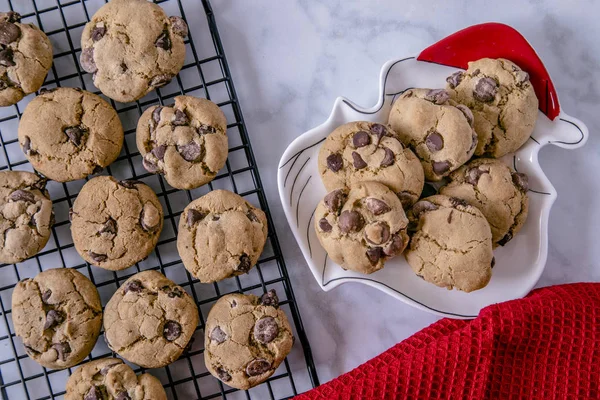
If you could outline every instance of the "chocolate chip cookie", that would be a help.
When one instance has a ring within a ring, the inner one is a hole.
[[[384,263],[390,258],[403,252],[408,242],[407,227],[408,221],[400,201],[396,195],[384,185],[374,182],[365,182],[354,185],[351,189],[337,189],[327,194],[318,205],[314,214],[317,237],[331,259],[343,268],[366,274],[372,273],[384,267]]]
[[[119,400],[166,400],[167,396],[159,380],[153,376],[147,373],[137,376],[133,370],[121,360],[116,358],[104,358],[89,362],[77,368],[67,381],[66,388],[65,400],[106,400],[110,399]]]
[[[185,52],[184,38],[188,33],[187,23],[180,17],[168,17],[160,6],[146,0],[112,0],[97,11],[82,32],[80,61],[82,69],[93,74],[94,85],[100,89],[105,95],[119,102],[130,102],[141,98],[153,89],[166,85],[180,70],[184,64]]]
[[[468,161],[473,154],[477,145],[477,136],[472,126],[473,116],[467,107],[449,101],[449,93],[442,89],[408,89],[393,104],[389,117],[389,123],[396,132],[403,143],[414,151],[421,161],[425,174],[426,181],[438,181]]]
[[[163,227],[163,209],[157,197],[150,187],[138,181],[116,181],[113,177],[101,176],[89,180],[83,187],[77,197],[70,212],[72,237],[75,247],[82,258],[89,263],[108,270],[121,270],[131,266],[147,257],[155,247]]]
[[[224,190],[214,190],[190,203],[184,210],[180,218],[177,241],[178,251],[186,269],[203,283],[219,281],[229,277],[240,275],[249,271],[257,262],[263,250],[267,237],[267,220],[264,212],[250,204],[237,194]]]
[[[405,207],[410,207],[418,198],[423,188],[424,180],[423,170],[418,159],[410,149],[403,146],[395,132],[388,126],[382,124],[358,121],[342,125],[333,131],[322,145],[319,153],[318,166],[321,177],[326,189],[330,191],[335,189],[354,186],[357,182],[372,181],[381,183],[387,186],[399,196],[402,203]]]
[[[411,225],[412,235],[409,248],[405,254],[407,261],[418,276],[429,282],[441,287],[469,292],[486,287],[491,277],[493,264],[492,239],[490,227],[482,213],[462,199],[440,195],[435,195],[416,202],[409,214]]]
[[[20,145],[27,158],[36,170],[52,180],[63,182],[85,178],[90,174],[98,172],[115,160],[121,151],[124,136],[122,126],[115,110],[99,96],[83,90],[71,88],[57,88],[40,94],[28,104],[21,118],[18,129],[18,136]]]
[[[498,158],[519,148],[527,141],[534,129],[538,113],[538,100],[529,79],[529,74],[507,59],[493,59],[485,58],[469,63],[468,71],[458,71],[447,78],[449,92],[452,98],[458,102],[467,106],[472,110],[474,118],[474,127],[479,139],[475,154]]]
[[[223,113],[218,106],[209,100],[187,96],[176,96],[174,105],[168,106],[152,106],[145,110],[138,122],[136,137],[137,146],[143,158],[143,165],[148,172],[162,174],[170,185],[179,189],[194,189],[211,181],[225,164],[228,153],[228,139],[226,135],[227,122]]]
[[[21,171],[1,171],[0,176],[0,263],[16,263],[24,260],[38,253],[47,243],[51,233],[51,227],[54,221],[54,215],[52,209],[52,202],[45,187],[46,180],[33,173]]]
[[[527,217],[529,200],[527,195],[528,185],[528,176],[514,171],[508,166],[497,159],[481,158],[472,161],[450,174],[450,182],[440,189],[440,193],[449,196],[460,198],[466,201],[471,205],[477,207],[484,215],[490,224],[494,246],[507,244],[522,227]]]
[[[35,92],[41,87],[52,64],[53,52],[50,40],[39,28],[32,24],[20,23],[21,17],[17,12],[1,12],[0,17],[0,106],[7,106],[15,104],[28,94]]]
[[[289,353],[293,344],[293,337],[290,325],[284,312],[279,308],[276,292],[272,289],[260,298],[254,295],[234,294],[225,295],[218,300],[211,309],[206,321],[205,332],[205,364],[211,374],[229,386],[240,389],[246,390],[263,382],[270,377]]]
[[[123,283],[106,305],[103,323],[106,341],[109,347],[126,360],[146,368],[160,368],[177,360],[186,347],[198,324],[198,310],[192,297],[182,288],[157,271],[147,270],[134,275]]]
[[[60,369],[71,367],[79,363],[92,351],[100,332],[102,317],[100,297],[96,288],[88,278],[73,269],[59,268],[43,271],[32,279],[21,280],[15,287],[12,296],[12,318],[16,335],[20,337],[30,358],[47,368]]]

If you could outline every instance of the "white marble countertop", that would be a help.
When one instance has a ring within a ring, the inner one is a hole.
[[[277,192],[276,179],[278,161],[284,150],[295,137],[326,120],[336,96],[346,96],[364,107],[376,103],[378,75],[381,65],[389,59],[414,55],[427,46],[453,32],[473,24],[490,21],[504,22],[518,29],[535,48],[552,76],[563,108],[570,114],[584,121],[590,130],[590,140],[584,148],[573,151],[547,146],[540,153],[540,163],[559,194],[550,217],[549,258],[538,287],[569,282],[600,280],[600,247],[595,242],[600,222],[600,202],[594,197],[600,190],[600,141],[597,132],[600,127],[600,27],[597,20],[600,10],[600,3],[593,0],[577,2],[578,6],[561,0],[483,2],[419,0],[335,1],[301,0],[269,1],[212,0],[214,9],[283,251],[312,349],[321,382],[325,382],[359,365],[435,321],[438,317],[412,308],[374,289],[358,284],[347,284],[328,293],[323,292],[313,278],[286,222]]]

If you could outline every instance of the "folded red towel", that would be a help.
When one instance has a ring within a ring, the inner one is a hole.
[[[568,399],[574,398],[591,399],[599,398],[600,389],[600,284],[580,283],[543,288],[534,291],[526,298],[490,306],[482,310],[476,320],[462,320],[442,319],[355,369],[315,389],[296,397],[297,400],[370,399]]]

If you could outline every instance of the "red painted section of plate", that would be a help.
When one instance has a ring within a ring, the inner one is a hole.
[[[481,58],[505,58],[511,60],[529,73],[531,82],[539,101],[539,109],[553,121],[559,114],[560,108],[556,91],[548,73],[540,59],[533,48],[519,32],[510,26],[498,23],[485,23],[466,28],[443,39],[422,51],[416,59],[459,68],[467,69],[468,62],[477,60]]]

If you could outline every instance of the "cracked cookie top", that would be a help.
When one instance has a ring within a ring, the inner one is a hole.
[[[134,275],[122,284],[106,305],[103,323],[106,341],[109,347],[123,358],[145,368],[159,368],[174,362],[184,351],[198,324],[198,310],[192,297],[182,288],[157,271],[147,270]]]
[[[509,60],[484,58],[470,63],[467,71],[458,71],[447,78],[449,92],[452,99],[467,106],[472,110],[474,118],[474,127],[479,139],[475,154],[479,156],[483,155],[496,158],[517,150],[527,141],[534,129],[538,113],[538,100],[529,79],[529,74]]]
[[[409,149],[403,146],[395,132],[388,126],[382,124],[362,121],[345,123],[333,131],[322,145],[319,154],[318,167],[323,183],[328,191],[346,187],[351,187],[357,183],[367,181],[374,181],[384,184],[397,194],[405,207],[410,207],[418,198],[423,188],[424,180],[423,169],[414,153]]]
[[[452,173],[448,184],[440,189],[440,194],[451,196],[463,199],[480,210],[486,218],[490,224],[494,246],[507,244],[524,224],[528,213],[528,179],[527,175],[515,172],[511,167],[496,159],[481,158],[470,162]]]
[[[140,181],[116,181],[113,177],[101,176],[89,180],[80,191],[70,213],[72,237],[76,249],[83,259],[93,265],[110,270],[123,270],[146,258],[155,247],[163,227],[163,209],[156,195],[150,187]]]
[[[316,234],[329,257],[343,268],[363,273],[370,274],[384,267],[384,263],[390,258],[402,253],[408,242],[407,227],[408,221],[400,201],[397,196],[384,185],[374,182],[364,182],[356,185],[349,189],[337,189],[327,194],[318,205],[314,214]]]
[[[205,365],[211,374],[229,386],[240,389],[246,390],[263,382],[272,375],[291,350],[294,340],[290,325],[284,312],[278,308],[278,300],[275,290],[270,290],[260,298],[254,295],[234,294],[225,295],[218,300],[211,309],[206,321],[205,332]]]
[[[147,373],[138,376],[130,367],[121,360],[116,358],[104,358],[86,363],[75,370],[66,383],[66,389],[65,400],[107,400],[111,399],[118,400],[166,400],[167,397],[162,385],[158,379]]]
[[[160,6],[146,0],[112,0],[98,10],[83,30],[81,40],[82,51],[80,57],[81,66],[85,71],[93,74],[94,84],[107,96],[119,102],[129,102],[137,100],[156,88],[166,85],[180,70],[184,64],[185,52],[184,38],[188,33],[188,26],[182,18],[174,16],[169,18]]]
[[[257,262],[263,250],[268,234],[267,220],[264,212],[250,204],[237,194],[224,190],[214,190],[190,203],[183,211],[179,223],[177,242],[178,251],[186,269],[202,282],[213,282],[248,272]]]
[[[227,124],[224,114],[218,106],[209,100],[187,96],[176,96],[174,105],[166,106],[152,106],[145,110],[138,122],[136,133],[136,140],[137,146],[143,158],[143,165],[145,169],[152,173],[162,174],[170,185],[179,189],[194,189],[211,181],[225,164],[228,153],[228,139],[226,135]]]
[[[21,171],[1,171],[0,176],[0,263],[14,263],[22,261],[38,253],[46,244],[50,236],[54,218],[51,201],[45,188],[46,180],[33,173]]]
[[[12,297],[12,317],[16,333],[22,340],[28,356],[46,368],[61,369],[73,366],[82,361],[92,350],[100,333],[102,314],[100,298],[96,288],[89,279],[74,269],[59,268],[43,271],[33,278],[20,281],[14,289]]]
[[[409,247],[405,254],[407,261],[417,275],[425,280],[438,286],[470,292],[485,287],[490,280],[494,261],[493,256],[490,226],[481,212],[462,199],[440,195],[434,195],[418,201],[408,214],[411,224],[412,235]]]
[[[394,103],[390,111],[389,122],[403,143],[415,152],[421,161],[427,181],[438,181],[468,161],[473,154],[477,145],[477,136],[472,126],[473,117],[469,109],[463,105],[459,105],[449,100],[449,95],[444,89],[408,89]]]
[[[36,25],[20,23],[21,16],[15,12],[0,13],[0,106],[7,106],[17,103],[26,95],[37,91],[42,85],[53,61],[51,41]]]
[[[115,110],[99,96],[80,89],[68,88],[57,88],[44,92],[32,100],[27,106],[21,118],[18,129],[18,137],[21,148],[35,169],[50,179],[63,182],[81,179],[98,172],[115,160],[120,153],[124,137],[121,123]]]

